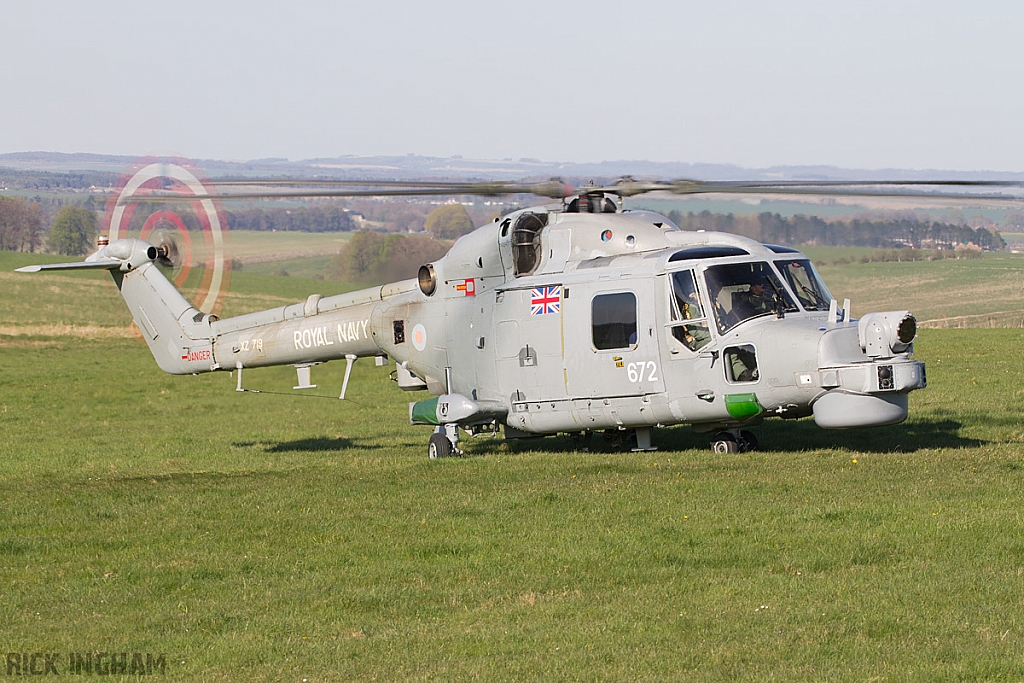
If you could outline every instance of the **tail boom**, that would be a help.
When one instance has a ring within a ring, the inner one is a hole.
[[[383,302],[417,291],[416,280],[410,280],[329,297],[314,294],[304,302],[221,320],[199,310],[186,300],[153,263],[158,253],[153,245],[138,239],[120,239],[102,248],[82,263],[23,268],[32,272],[57,268],[98,268],[110,270],[114,280],[159,367],[170,374],[193,374],[246,367],[318,363],[336,359],[381,355],[388,340],[382,337],[387,331],[382,319]]]
[[[328,312],[318,312],[316,302],[328,299],[314,299],[315,295],[306,302],[212,323],[215,339],[213,347],[215,360],[226,368],[315,363],[355,356],[360,357],[381,354],[373,324],[378,303],[361,303]]]

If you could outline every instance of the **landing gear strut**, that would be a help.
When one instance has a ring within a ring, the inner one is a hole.
[[[439,425],[430,438],[428,446],[428,455],[430,459],[434,459],[451,457],[456,455],[460,456],[464,453],[458,446],[459,437],[458,432],[458,426],[454,424]]]
[[[720,432],[716,434],[711,443],[712,450],[716,453],[721,454],[753,451],[757,450],[759,445],[756,436],[751,432],[747,430],[738,430],[734,429]]]

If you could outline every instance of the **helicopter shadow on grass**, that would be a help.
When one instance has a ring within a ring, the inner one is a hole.
[[[980,439],[963,437],[959,433],[965,424],[952,416],[939,416],[935,419],[919,419],[895,426],[841,430],[822,430],[811,420],[787,421],[773,420],[750,429],[760,441],[759,451],[768,453],[836,449],[873,453],[912,452],[931,449],[977,448],[989,443]],[[569,451],[583,451],[585,445],[583,441],[568,435],[553,437],[516,440],[505,443],[496,440],[472,445],[472,455],[485,455],[505,450],[559,453]],[[697,433],[686,427],[654,429],[652,442],[660,451],[707,450],[713,434]],[[619,439],[607,439],[603,433],[593,433],[589,443],[589,452],[628,452],[635,442],[617,443]]]
[[[870,453],[916,452],[921,450],[977,448],[987,444],[984,440],[961,436],[964,422],[951,416],[939,416],[935,418],[917,419],[897,425],[882,427],[834,430],[822,430],[811,420],[789,421],[771,421],[753,430],[759,439],[761,451],[774,452],[838,449]]]
[[[334,452],[356,449],[363,450],[375,450],[383,447],[371,441],[341,437],[310,437],[291,441],[272,442],[259,440],[233,443],[232,445],[239,448],[247,448],[258,447],[267,453],[285,453],[304,452],[311,453]]]

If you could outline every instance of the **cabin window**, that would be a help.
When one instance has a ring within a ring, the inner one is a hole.
[[[592,302],[592,336],[594,347],[599,350],[627,348],[635,346],[637,342],[637,298],[632,292],[622,292],[595,296]]]
[[[672,321],[671,332],[673,337],[691,351],[696,351],[707,345],[712,339],[706,319],[706,315],[692,270],[685,270],[671,273],[670,315]]]
[[[737,383],[750,382],[756,382],[759,377],[755,348],[751,345],[746,344],[726,348],[724,354],[725,361],[724,366],[727,378],[731,382]]]
[[[809,260],[786,260],[774,262],[776,266],[788,283],[805,310],[812,311],[827,311],[830,307],[832,296]]]
[[[705,271],[706,283],[719,332],[723,334],[742,322],[757,317],[774,314],[782,317],[785,313],[799,310],[770,265],[764,261],[709,266]]]

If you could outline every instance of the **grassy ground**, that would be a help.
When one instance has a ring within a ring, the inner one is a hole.
[[[501,442],[473,441],[466,459],[433,463],[425,458],[425,432],[405,425],[404,397],[368,362],[357,370],[349,403],[295,396],[236,394],[229,376],[178,378],[161,375],[136,341],[7,341],[3,347],[0,542],[0,637],[9,651],[133,651],[170,653],[172,677],[270,680],[598,678],[724,680],[773,677],[784,680],[899,678],[1015,679],[1024,674],[1021,646],[1024,545],[1020,491],[1023,473],[1018,381],[1020,334],[1009,330],[928,331],[919,345],[933,384],[912,398],[913,418],[904,426],[860,432],[822,432],[808,422],[773,423],[760,430],[763,453],[716,457],[686,428],[658,432],[659,453],[572,453],[561,439],[546,439],[511,454]],[[289,370],[250,372],[248,386],[284,390],[294,379]],[[320,367],[316,376],[325,395],[340,386],[340,368]],[[964,365],[960,349],[970,344],[976,360]]]
[[[578,680],[1018,680],[1024,677],[1024,428],[1020,416],[1024,331],[1009,329],[925,330],[916,346],[929,371],[929,388],[911,395],[911,419],[902,426],[826,433],[809,421],[770,421],[758,429],[762,452],[716,456],[687,428],[657,430],[654,453],[574,452],[558,437],[529,442],[513,450],[497,439],[469,441],[467,458],[432,462],[425,456],[428,431],[407,425],[406,400],[380,367],[357,362],[348,402],[337,402],[344,364],[315,367],[318,397],[295,394],[291,368],[246,371],[247,387],[289,393],[237,394],[228,374],[176,378],[159,372],[140,341],[102,332],[127,328],[127,315],[107,278],[97,275],[12,275],[7,271],[32,257],[0,254],[0,640],[7,652],[165,652],[168,678],[179,680]],[[237,311],[304,297],[319,282],[252,275],[238,278]]]

